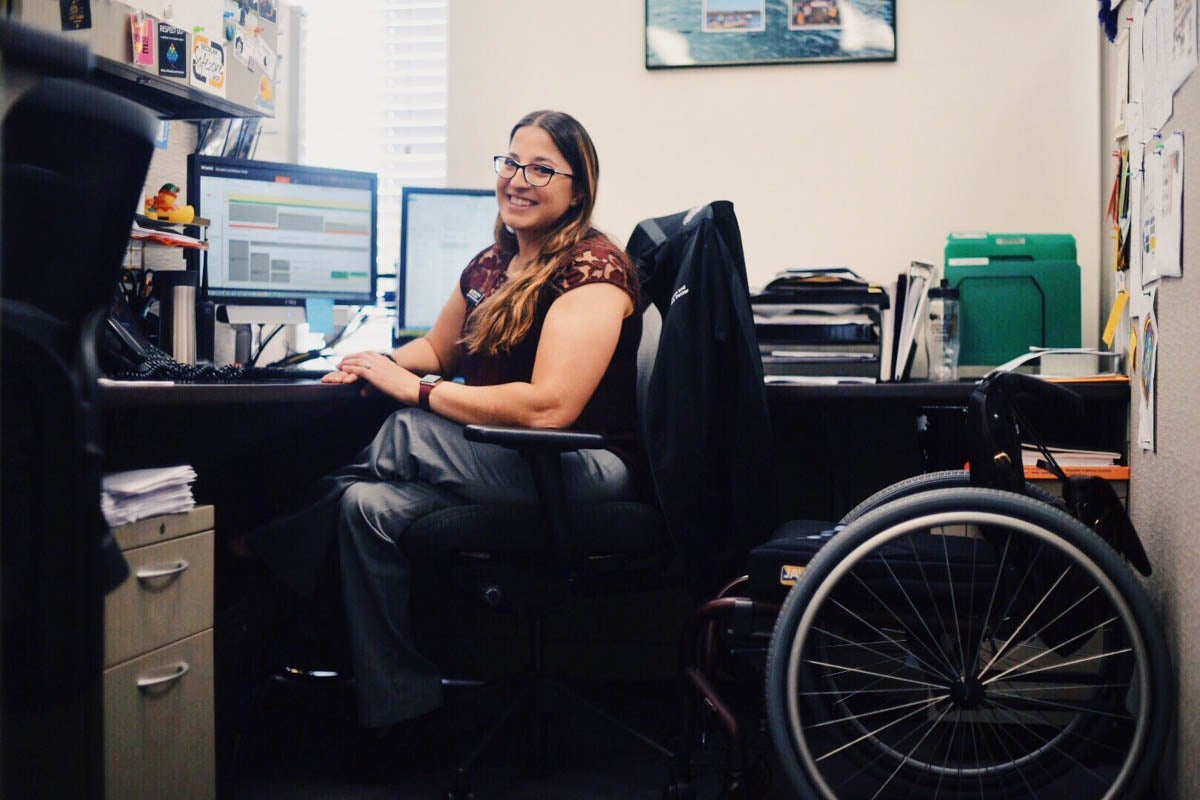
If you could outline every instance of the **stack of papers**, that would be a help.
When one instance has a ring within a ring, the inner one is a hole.
[[[169,513],[186,512],[196,506],[191,486],[197,476],[190,464],[181,466],[138,470],[109,474],[103,478],[101,502],[102,510],[110,527],[126,524],[143,518]]]

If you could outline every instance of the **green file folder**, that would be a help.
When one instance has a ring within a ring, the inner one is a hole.
[[[1074,237],[1068,234],[1029,234],[951,233],[946,243],[944,274],[950,285],[959,289],[961,301],[960,365],[996,366],[1028,351],[1029,346],[1074,347],[1081,346],[1081,289]]]

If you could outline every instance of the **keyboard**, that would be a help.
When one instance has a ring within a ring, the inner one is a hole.
[[[209,364],[182,364],[167,357],[149,358],[139,370],[125,371],[109,376],[118,380],[172,381],[178,383],[209,384],[289,383],[303,381],[318,381],[330,370],[324,369],[307,369],[270,366],[249,366],[233,365],[217,366]]]

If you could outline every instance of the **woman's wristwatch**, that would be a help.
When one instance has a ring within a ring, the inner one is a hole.
[[[420,379],[418,402],[419,400],[419,407],[430,412],[430,406],[429,397],[433,389],[443,380],[440,375],[432,374],[427,374]]]

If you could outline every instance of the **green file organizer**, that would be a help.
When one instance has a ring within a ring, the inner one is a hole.
[[[960,365],[996,366],[1028,351],[1029,346],[1074,347],[1081,346],[1081,291],[1074,236],[1067,234],[1019,234],[951,233],[946,241],[944,276],[960,293]]]

